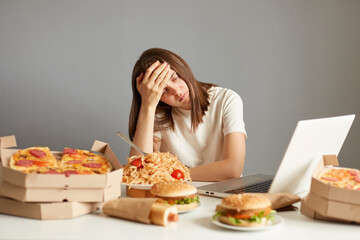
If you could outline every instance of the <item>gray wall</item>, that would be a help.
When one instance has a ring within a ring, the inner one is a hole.
[[[130,148],[114,133],[118,130],[127,133],[128,117],[131,101],[130,77],[133,65],[143,50],[152,47],[161,47],[171,49],[188,61],[198,80],[217,84],[237,91],[243,98],[246,127],[248,134],[245,174],[256,172],[275,173],[298,120],[355,113],[360,117],[360,1],[337,0],[300,1],[296,0],[250,1],[229,0],[145,1],[20,1],[0,0],[0,136],[16,134],[19,147],[46,145],[55,150],[60,150],[64,147],[89,148],[94,139],[109,142],[123,164],[126,160]],[[339,156],[341,165],[360,168],[360,119],[356,119]]]

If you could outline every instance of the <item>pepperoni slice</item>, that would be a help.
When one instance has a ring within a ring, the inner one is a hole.
[[[356,175],[354,179],[357,183],[360,183],[360,173]]]
[[[68,171],[64,171],[63,174],[65,174],[66,177],[68,177],[72,174],[80,174],[76,171],[72,170],[66,170]]]
[[[65,163],[70,164],[80,164],[83,162],[79,160],[71,160]]]
[[[43,151],[37,149],[33,149],[29,151],[31,155],[33,155],[35,157],[40,159],[45,157],[46,155],[47,154]]]
[[[101,168],[102,166],[102,164],[100,163],[84,163],[83,165],[84,167],[93,168]]]
[[[76,149],[68,148],[64,148],[63,153],[64,154],[77,154],[78,153]]]
[[[17,166],[26,167],[32,166],[34,163],[34,162],[30,160],[26,160],[26,159],[24,160],[20,160],[15,162],[16,167]]]
[[[50,170],[44,173],[45,174],[61,174],[61,173],[55,170]]]
[[[356,176],[359,172],[357,170],[353,170],[351,169],[347,171],[349,172],[347,173],[349,173],[353,176]]]

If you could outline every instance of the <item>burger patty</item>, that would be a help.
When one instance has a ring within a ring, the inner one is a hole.
[[[268,208],[253,209],[247,210],[242,210],[238,211],[234,209],[228,209],[218,205],[216,208],[216,212],[222,212],[226,214],[234,215],[239,214],[249,215],[256,214],[260,212],[265,212]]]

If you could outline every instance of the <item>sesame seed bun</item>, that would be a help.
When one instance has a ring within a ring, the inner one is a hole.
[[[270,200],[265,197],[257,195],[247,194],[237,194],[235,195],[231,195],[222,199],[221,206],[222,207],[226,209],[229,209],[238,211],[246,210],[261,209],[269,207],[271,207],[271,203]]]
[[[197,189],[189,184],[178,181],[172,181],[170,182],[163,182],[157,183],[152,186],[150,191],[153,195],[161,197],[178,197],[191,195],[197,193]]]

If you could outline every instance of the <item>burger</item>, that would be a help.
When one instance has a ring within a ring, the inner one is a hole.
[[[222,199],[221,204],[216,206],[216,213],[213,217],[213,220],[217,219],[221,222],[229,225],[249,227],[265,225],[273,221],[275,211],[271,209],[271,202],[265,197],[259,195],[253,194],[237,194],[228,196]]]
[[[179,181],[173,181],[169,182],[160,182],[153,185],[150,190],[151,194],[155,197],[163,199],[165,204],[173,205],[177,207],[178,211],[182,211],[189,210],[195,208],[199,205],[199,198],[197,195],[197,189],[189,184]]]

